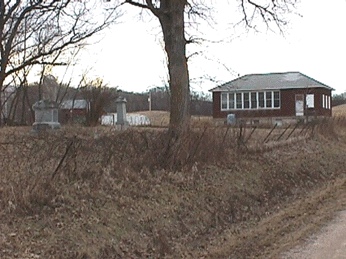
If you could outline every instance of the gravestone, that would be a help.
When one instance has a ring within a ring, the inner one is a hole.
[[[126,105],[127,101],[125,97],[120,96],[116,99],[117,115],[117,120],[116,125],[122,129],[126,129],[129,125],[129,124],[126,118]]]
[[[33,132],[38,132],[47,130],[52,129],[60,129],[60,124],[58,120],[58,107],[56,103],[52,101],[46,100],[40,100],[33,105],[33,109],[35,113],[35,121],[33,124]]]
[[[236,118],[235,114],[228,114],[227,117],[227,125],[235,125],[237,121],[236,122]]]

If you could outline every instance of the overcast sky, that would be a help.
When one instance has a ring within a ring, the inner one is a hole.
[[[207,91],[221,83],[226,82],[244,74],[298,71],[334,88],[336,94],[346,91],[344,76],[346,72],[346,38],[345,34],[346,20],[346,0],[303,0],[296,11],[303,17],[293,14],[289,16],[290,23],[285,29],[284,35],[268,31],[263,27],[259,28],[260,32],[251,31],[247,32],[243,27],[234,27],[233,23],[239,20],[240,14],[234,6],[217,3],[213,11],[214,22],[209,26],[202,22],[199,26],[195,25],[193,30],[187,30],[194,35],[209,40],[196,45],[188,45],[188,53],[199,53],[190,58],[189,65],[192,88],[197,91]],[[141,92],[156,86],[162,86],[167,79],[166,66],[160,27],[157,19],[146,17],[142,22],[137,15],[139,9],[130,6],[126,9],[127,13],[120,19],[121,23],[104,32],[99,43],[90,46],[81,58],[81,66],[74,71],[74,76],[78,77],[82,70],[91,69],[89,73],[90,77],[97,76],[103,77],[105,82],[112,86],[116,86],[125,91]]]

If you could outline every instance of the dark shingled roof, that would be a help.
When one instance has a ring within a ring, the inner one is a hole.
[[[255,74],[245,75],[210,90],[208,90],[212,92],[225,91],[248,91],[271,90],[287,89],[310,88],[325,88],[329,90],[334,90],[334,89],[322,83],[299,72],[286,72],[284,73],[277,73],[259,74]]]

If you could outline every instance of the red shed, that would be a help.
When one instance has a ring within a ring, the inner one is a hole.
[[[88,104],[86,100],[82,99],[80,99],[75,100],[66,100],[61,103],[60,108],[60,121],[62,124],[71,123],[85,123],[88,110]]]
[[[310,118],[324,117],[328,117],[332,116],[332,112],[331,93],[334,89],[318,81],[299,72],[287,72],[285,73],[251,74],[240,77],[210,90],[213,94],[213,118],[226,118],[228,114],[233,114],[237,119],[249,121],[255,123],[262,122],[279,122],[285,120],[306,120]]]

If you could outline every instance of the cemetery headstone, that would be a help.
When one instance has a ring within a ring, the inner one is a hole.
[[[129,125],[129,124],[126,118],[126,105],[127,101],[125,97],[120,96],[116,99],[117,115],[117,121],[116,123],[119,128],[120,126],[120,129],[126,129]]]
[[[33,109],[35,113],[35,121],[33,124],[33,132],[38,132],[47,130],[52,129],[60,129],[61,125],[60,125],[58,116],[59,112],[58,111],[58,107],[56,103],[52,101],[46,100],[40,100],[33,105]]]

